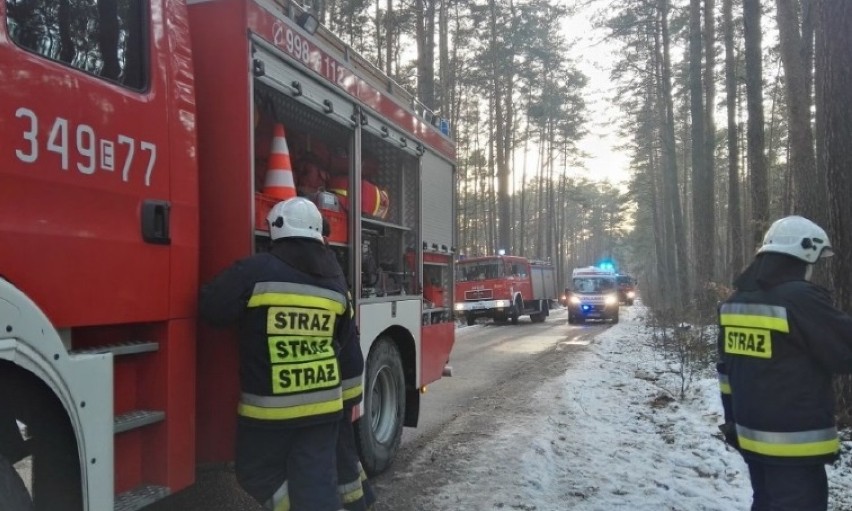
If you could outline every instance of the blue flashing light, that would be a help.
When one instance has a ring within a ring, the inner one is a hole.
[[[603,261],[599,263],[598,267],[602,270],[611,271],[615,271],[615,266],[612,262],[608,261]]]
[[[582,310],[584,311],[588,311],[590,308],[590,306],[588,305],[582,305]]]

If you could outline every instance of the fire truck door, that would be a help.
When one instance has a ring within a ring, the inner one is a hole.
[[[0,12],[0,69],[7,70],[0,81],[0,232],[0,246],[17,248],[0,251],[0,270],[41,305],[54,323],[66,326],[155,320],[168,313],[169,258],[170,169],[168,112],[166,78],[170,46],[162,26],[162,9],[149,9],[143,0],[120,2],[77,2],[60,9],[31,9],[23,3],[7,2]]]

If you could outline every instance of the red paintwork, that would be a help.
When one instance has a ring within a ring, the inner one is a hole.
[[[421,385],[426,385],[441,378],[443,370],[448,361],[449,355],[454,342],[455,326],[453,322],[428,325],[423,325],[422,333]]]
[[[115,359],[115,414],[141,409],[165,410],[167,421],[115,436],[115,482],[118,493],[143,483],[165,485],[175,492],[193,483],[197,462],[232,460],[236,405],[239,389],[235,332],[221,332],[197,326],[196,312],[198,285],[237,259],[250,255],[254,249],[251,114],[252,92],[247,31],[255,30],[274,43],[275,27],[290,26],[250,0],[212,0],[187,6],[181,1],[151,0],[149,11],[150,88],[135,92],[25,51],[8,39],[6,24],[0,21],[0,273],[40,305],[57,328],[70,329],[74,349],[139,339],[159,342],[157,352]],[[57,118],[67,119],[72,137],[77,126],[89,126],[100,140],[116,141],[122,136],[156,145],[157,156],[149,184],[143,178],[147,161],[137,147],[127,183],[121,180],[126,147],[116,144],[116,170],[85,174],[76,169],[83,157],[71,150],[66,171],[58,154],[47,150],[45,143]],[[350,72],[338,87],[408,134],[451,159],[455,153],[452,143],[390,96]],[[439,379],[453,342],[452,323],[423,327],[421,368],[424,384]],[[170,202],[170,245],[144,243],[140,234],[140,203],[148,198]],[[27,152],[28,114],[20,115],[21,107],[38,118],[39,157],[32,164],[21,160],[15,152]],[[311,55],[332,58],[311,42]],[[0,20],[5,20],[5,2],[0,2]]]

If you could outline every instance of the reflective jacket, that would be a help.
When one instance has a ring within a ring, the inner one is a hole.
[[[852,372],[852,318],[833,307],[828,293],[825,289],[801,279],[805,269],[790,261],[791,257],[771,254],[751,266],[738,281],[738,290],[719,307],[719,381],[727,421],[735,424],[736,440],[744,457],[773,463],[804,464],[832,461],[840,451],[835,421],[832,373]]]
[[[343,407],[342,373],[339,357],[360,359],[360,372],[363,366],[352,306],[343,274],[333,254],[320,243],[306,240],[277,243],[269,253],[256,254],[235,263],[202,288],[199,310],[201,317],[214,326],[238,325],[240,330],[240,372],[241,392],[238,414],[246,418],[286,427],[341,420]],[[290,261],[285,254],[296,254]]]

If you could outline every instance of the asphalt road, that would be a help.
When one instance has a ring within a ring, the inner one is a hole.
[[[421,422],[416,429],[405,429],[402,446],[389,470],[371,480],[379,497],[374,511],[421,511],[426,508],[419,499],[430,495],[431,489],[439,487],[454,476],[449,469],[456,444],[475,442],[494,429],[496,420],[508,408],[521,407],[542,383],[569,370],[575,353],[587,348],[597,334],[608,328],[609,324],[568,325],[566,310],[553,311],[545,323],[533,324],[525,317],[516,325],[487,323],[459,330],[451,358],[455,376],[435,382],[421,401]]]

